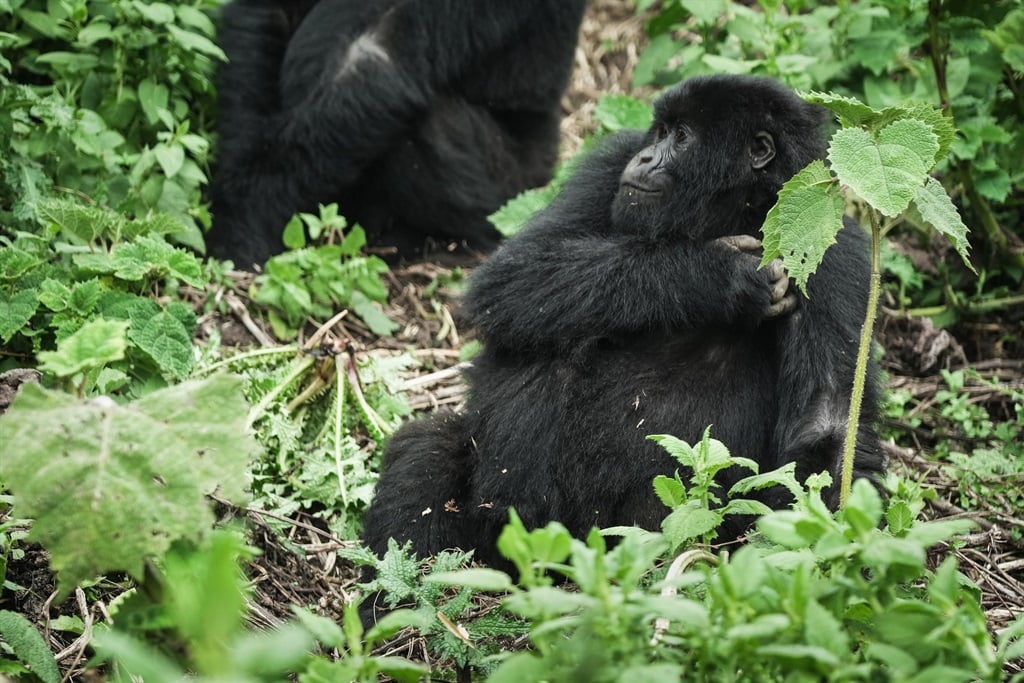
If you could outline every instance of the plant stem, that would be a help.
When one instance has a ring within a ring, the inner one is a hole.
[[[877,312],[881,280],[880,254],[881,230],[877,211],[873,209],[869,212],[871,223],[871,273],[867,307],[860,337],[844,448],[841,473],[840,497],[839,506],[844,507],[851,491],[853,476],[856,445],[868,362],[870,355]]]

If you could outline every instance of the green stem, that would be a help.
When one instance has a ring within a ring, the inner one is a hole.
[[[855,453],[868,362],[871,350],[879,297],[881,276],[880,256],[881,229],[879,224],[877,211],[870,211],[871,224],[871,237],[872,263],[867,308],[861,332],[857,357],[842,464],[840,494],[840,507],[844,507],[851,491],[853,477]]]
[[[908,309],[891,313],[890,315],[900,318],[932,317],[954,310],[965,313],[978,313],[1002,309],[1024,304],[1024,295],[991,299],[968,303],[962,306],[940,305]]]

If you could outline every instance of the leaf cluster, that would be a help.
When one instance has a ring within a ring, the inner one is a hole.
[[[34,218],[38,201],[61,187],[129,215],[143,216],[154,210],[173,215],[185,228],[175,236],[178,241],[202,250],[201,226],[209,221],[204,210],[199,210],[200,188],[206,181],[206,163],[212,124],[202,113],[213,111],[214,95],[212,73],[224,54],[213,42],[215,27],[210,15],[221,0],[180,3],[142,2],[137,0],[63,1],[13,0],[0,4],[0,17],[4,17],[5,32],[0,37],[0,145],[9,152],[0,161],[0,223],[22,228]]]
[[[793,509],[768,513],[757,522],[762,539],[706,564],[692,565],[677,575],[656,569],[669,546],[663,535],[632,529],[610,551],[603,536],[594,530],[585,541],[574,539],[557,522],[528,532],[514,515],[499,544],[521,572],[520,585],[494,570],[469,570],[433,576],[436,581],[483,590],[506,591],[505,608],[529,621],[533,650],[504,656],[488,683],[512,681],[579,680],[807,681],[938,680],[944,681],[1001,680],[1001,664],[1024,652],[1024,621],[1016,624],[992,643],[975,589],[957,572],[955,559],[947,558],[934,573],[926,568],[926,549],[970,526],[962,522],[917,522],[914,518],[921,505],[914,489],[902,487],[886,502],[868,482],[861,480],[842,513],[830,514],[817,489],[801,490]],[[571,579],[574,588],[539,578],[536,568]]]
[[[41,200],[35,229],[0,238],[0,341],[11,355],[38,356],[44,371],[76,383],[80,392],[137,394],[189,376],[193,365],[191,342],[197,319],[190,306],[174,299],[155,300],[153,294],[174,292],[182,283],[202,288],[204,273],[197,257],[167,242],[167,236],[180,229],[180,222],[166,214],[152,214],[132,221],[110,210],[66,200]]]
[[[387,287],[382,277],[388,270],[387,264],[378,257],[360,254],[366,243],[365,231],[358,225],[343,232],[347,226],[346,220],[338,214],[337,203],[321,207],[320,217],[302,213],[292,219],[285,231],[285,243],[291,250],[268,259],[262,274],[254,281],[251,296],[254,301],[267,307],[269,320],[277,337],[284,339],[294,338],[307,319],[326,320],[343,308],[347,308],[364,321],[373,333],[382,336],[389,336],[400,327],[388,318],[378,306],[387,300]],[[337,234],[339,243],[308,247],[302,227],[303,222],[314,239]]]
[[[807,281],[842,227],[845,210],[844,194],[848,191],[868,204],[874,232],[881,234],[881,226],[874,211],[893,219],[913,207],[924,221],[949,238],[967,266],[973,269],[968,259],[967,228],[942,185],[928,173],[949,150],[954,137],[952,122],[931,106],[910,104],[874,109],[853,98],[831,94],[809,93],[805,99],[831,108],[844,126],[833,134],[828,151],[829,169],[820,161],[812,162],[783,186],[777,203],[768,213],[763,228],[763,266],[781,255],[785,268],[806,296]]]
[[[252,463],[254,505],[284,517],[299,509],[310,510],[341,538],[354,538],[361,527],[361,515],[371,500],[378,475],[376,452],[387,437],[411,411],[402,392],[401,374],[413,360],[406,354],[394,356],[367,355],[357,361],[349,352],[331,352],[329,347],[310,353],[290,346],[241,353],[219,362],[201,364],[200,373],[228,368],[245,379],[245,394],[251,406],[247,422],[268,455]]]

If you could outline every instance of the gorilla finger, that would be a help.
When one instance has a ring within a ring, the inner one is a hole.
[[[771,284],[771,300],[773,304],[782,301],[789,293],[789,281],[788,277],[784,277],[774,280]]]
[[[766,265],[764,269],[770,280],[776,281],[779,280],[788,280],[788,272],[786,271],[781,258],[777,258]]]
[[[759,250],[762,244],[760,240],[754,237],[747,235],[734,235],[730,236],[725,236],[717,239],[717,241],[733,249],[743,252],[751,252]]]
[[[774,318],[789,314],[797,308],[798,302],[798,297],[793,292],[787,292],[780,300],[776,301],[769,306],[766,315],[767,318]]]

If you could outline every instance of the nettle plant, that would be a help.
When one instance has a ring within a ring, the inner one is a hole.
[[[956,133],[951,119],[928,104],[906,104],[876,110],[852,98],[812,92],[804,98],[833,110],[842,126],[831,138],[828,153],[829,167],[821,160],[810,163],[784,186],[762,229],[764,250],[762,266],[779,257],[798,286],[806,295],[806,283],[840,230],[848,201],[861,205],[870,225],[872,269],[869,298],[861,335],[845,445],[840,492],[841,505],[847,500],[851,488],[854,451],[868,358],[875,323],[880,287],[880,258],[882,237],[907,211],[916,211],[922,220],[949,238],[968,268],[974,269],[968,259],[967,229],[942,184],[928,173],[949,151]]]

